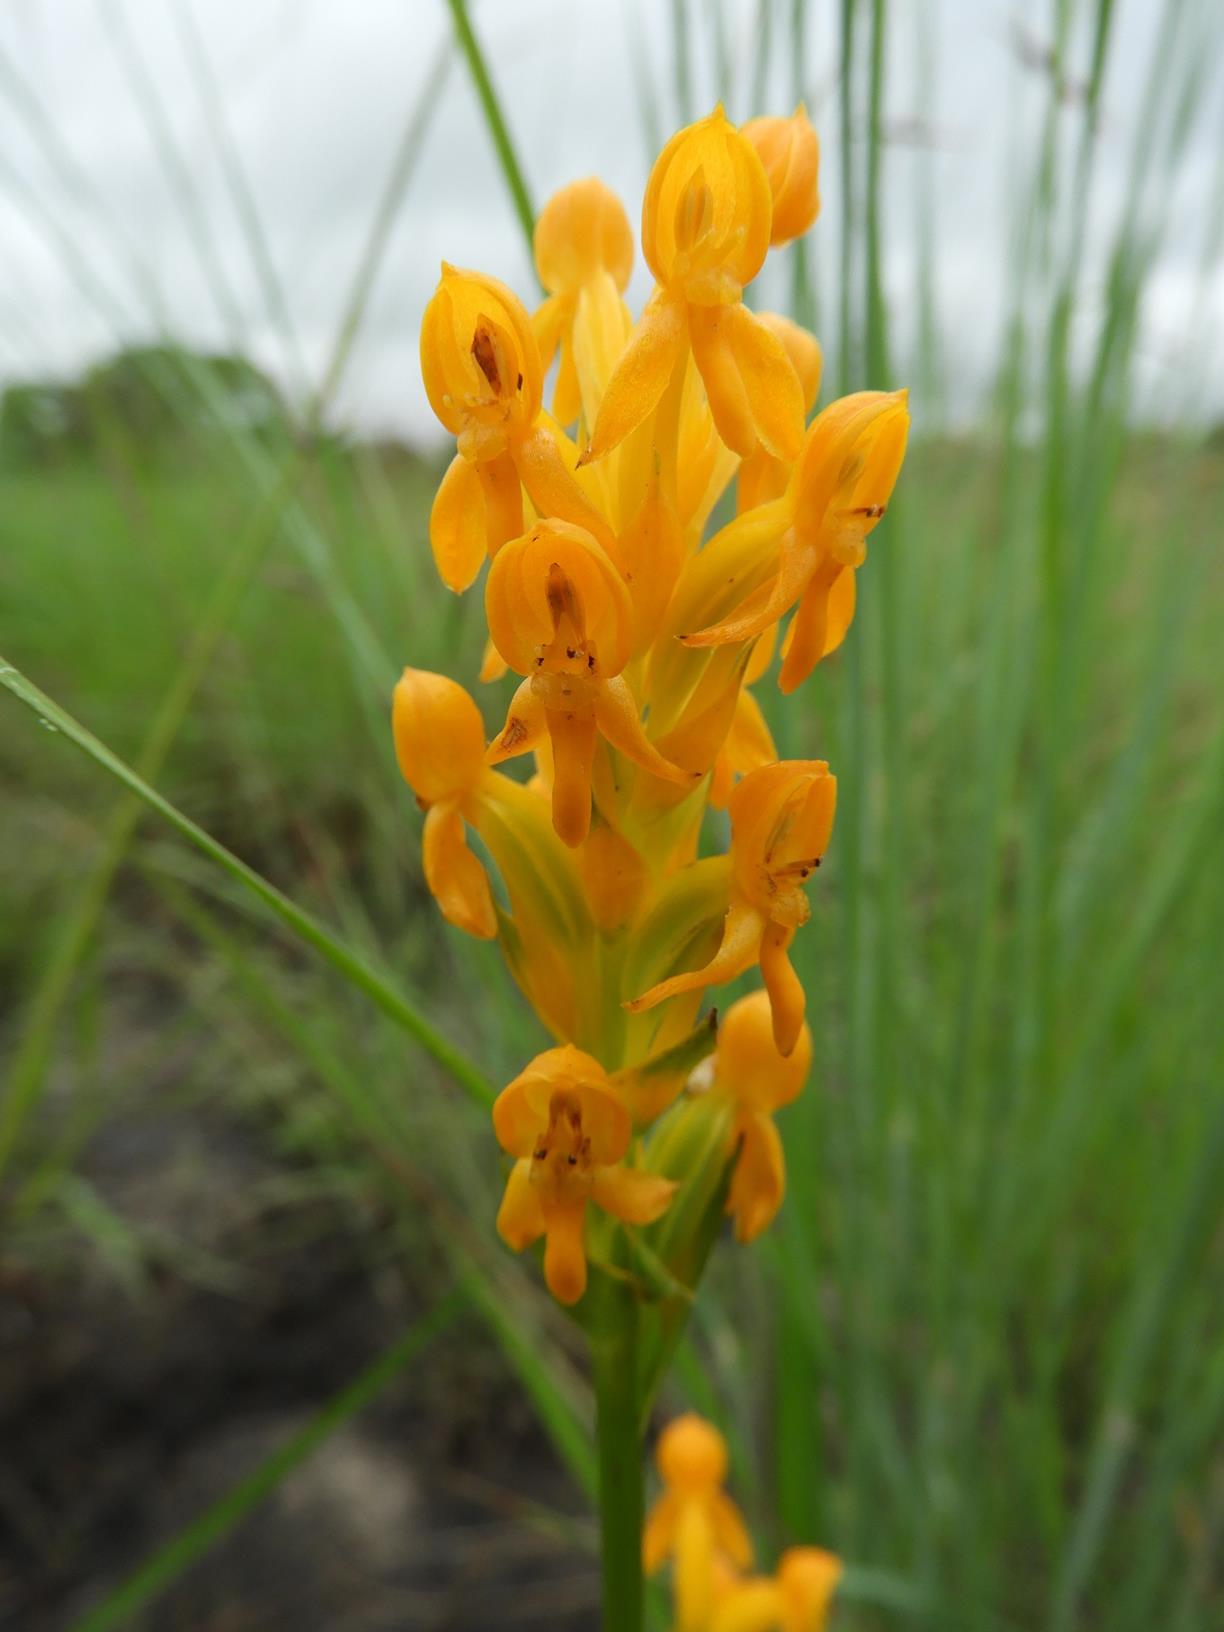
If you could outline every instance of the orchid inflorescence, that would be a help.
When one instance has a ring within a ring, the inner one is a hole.
[[[542,1240],[545,1282],[596,1334],[603,1287],[633,1294],[638,1399],[649,1405],[725,1211],[741,1243],[760,1235],[782,1204],[786,1171],[773,1113],[802,1090],[813,1053],[803,990],[789,956],[835,822],[836,780],[823,760],[780,760],[753,687],[780,651],[780,690],[792,693],[847,636],[868,535],[884,514],[905,452],[906,393],[866,391],[833,402],[804,427],[820,388],[821,347],[788,318],[751,311],[742,297],[771,248],[805,233],[818,212],[818,140],[804,111],[735,128],[721,108],[672,137],[655,163],[645,192],[640,244],[656,285],[636,323],[625,301],[635,246],[621,203],[595,178],[563,187],[538,216],[533,251],[545,298],[533,315],[494,277],[445,265],[421,326],[422,375],[433,411],[458,443],[430,512],[430,544],[443,583],[463,594],[483,572],[488,638],[481,679],[518,678],[502,725],[488,744],[478,704],[454,679],[409,667],[395,689],[394,732],[400,766],[424,811],[424,877],[449,923],[499,943],[514,977],[554,1040],[496,1098],[493,1131],[511,1163],[496,1226],[515,1251]],[[704,994],[758,968],[764,988],[699,1020]],[[730,845],[708,854],[709,810],[726,811]],[[734,481],[735,515],[703,542],[708,522]],[[774,1625],[728,1608],[718,1628]],[[517,781],[501,767],[530,753],[535,774]]]
[[[736,127],[718,110],[672,137],[651,171],[642,214],[642,250],[657,283],[636,325],[623,298],[634,256],[630,225],[618,200],[595,178],[562,188],[539,215],[533,246],[545,299],[534,315],[496,278],[446,265],[421,325],[421,366],[430,403],[459,446],[433,502],[429,534],[440,577],[456,593],[469,589],[487,559],[485,679],[519,675],[503,726],[487,747],[479,707],[455,680],[407,668],[394,693],[394,733],[402,771],[425,811],[424,875],[446,918],[470,934],[499,939],[512,972],[558,1045],[534,1059],[496,1101],[493,1128],[512,1165],[497,1227],[516,1250],[545,1237],[544,1277],[564,1304],[583,1297],[589,1259],[633,1270],[636,1255],[589,1211],[643,1232],[655,1270],[684,1280],[696,1213],[671,1229],[663,1218],[689,1183],[724,1195],[740,1241],[759,1235],[783,1199],[783,1153],[770,1113],[801,1090],[812,1049],[789,945],[811,911],[805,890],[831,839],[837,783],[824,760],[780,760],[751,685],[766,673],[782,619],[780,687],[790,692],[845,638],[867,536],[884,513],[904,452],[908,422],[905,393],[864,392],[835,401],[804,428],[820,384],[817,340],[784,318],[753,313],[742,298],[770,248],[807,230],[818,211],[816,136],[804,112]],[[721,1029],[695,1021],[703,993],[759,966],[765,990],[732,1005]],[[728,852],[699,855],[707,807],[729,812]],[[737,477],[737,515],[702,544],[713,508]],[[495,767],[531,752],[536,773],[524,784]],[[551,413],[544,407],[546,370],[557,360]],[[686,1166],[703,1150],[713,1175]]]

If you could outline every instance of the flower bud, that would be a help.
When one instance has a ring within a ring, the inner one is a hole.
[[[752,143],[763,164],[772,197],[771,245],[778,246],[800,237],[812,226],[819,212],[819,141],[802,102],[790,117],[762,117],[749,121],[743,128],[743,135]]]
[[[596,178],[587,178],[564,187],[551,197],[537,219],[534,234],[534,259],[541,283],[551,294],[572,294],[604,270],[611,276],[617,289],[623,292],[629,283],[634,254],[632,231],[623,207],[614,193]]]

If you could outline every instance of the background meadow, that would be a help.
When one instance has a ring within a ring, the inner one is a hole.
[[[20,1629],[591,1627],[597,1598],[588,1389],[564,1320],[491,1229],[503,1169],[473,1088],[505,1081],[542,1039],[493,952],[443,925],[419,874],[419,818],[391,754],[388,694],[405,661],[476,679],[481,609],[437,584],[425,530],[444,451],[416,378],[416,326],[443,254],[534,292],[522,224],[555,185],[598,168],[635,216],[651,155],[671,130],[722,97],[734,119],[805,100],[822,137],[822,215],[808,242],[777,257],[759,299],[816,327],[827,355],[824,392],[909,384],[915,431],[894,507],[872,541],[853,638],[785,711],[761,688],[784,754],[827,756],[840,778],[838,828],[797,953],[817,1043],[813,1086],[783,1117],[791,1188],[780,1224],[754,1249],[719,1253],[680,1353],[670,1400],[712,1414],[732,1440],[735,1485],[767,1556],[793,1539],[820,1540],[849,1561],[837,1627],[1211,1632],[1224,1622],[1224,935],[1221,513],[1224,494],[1224,32],[1211,0],[1058,0],[1019,21],[961,0],[572,5],[279,6],[179,0],[164,8],[59,1],[13,8],[0,22],[0,1101],[0,1621]],[[496,686],[479,692],[490,725],[505,707]]]

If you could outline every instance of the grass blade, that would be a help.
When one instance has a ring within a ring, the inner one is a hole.
[[[148,782],[158,777],[214,653],[287,512],[296,507],[295,487],[309,464],[309,446],[341,384],[428,125],[437,106],[450,58],[449,41],[426,79],[424,93],[409,118],[365,242],[326,370],[305,413],[302,448],[289,454],[277,470],[253,446],[239,445],[266,486],[259,506],[243,532],[196,629],[182,665],[162,699],[136,764],[138,773]],[[71,988],[75,970],[91,939],[139,815],[140,802],[123,800],[110,815],[102,851],[60,932],[31,1003],[0,1111],[0,1173],[4,1169],[26,1115],[37,1099],[58,1016]],[[0,85],[13,98],[73,194],[88,205],[92,199],[33,96],[0,55]],[[373,637],[345,590],[329,598],[354,646],[368,653]],[[314,539],[308,517],[299,511],[304,530],[298,538],[310,564],[327,577],[328,551]],[[80,269],[82,290],[103,313],[109,311],[108,299],[91,269]],[[384,658],[376,659],[378,671],[389,675],[392,665]]]
[[[535,214],[521,166],[480,46],[473,29],[465,0],[448,0],[457,39],[469,68],[503,172],[525,240],[530,264],[534,266],[533,242]]]
[[[495,1091],[477,1067],[430,1023],[402,994],[295,903],[163,797],[138,774],[19,671],[0,657],[0,683],[50,728],[62,733],[66,739],[113,777],[239,883],[306,944],[310,946],[420,1044],[479,1105],[491,1105]],[[0,1141],[0,1156],[9,1147]]]

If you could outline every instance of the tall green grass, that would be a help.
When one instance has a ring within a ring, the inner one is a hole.
[[[893,515],[874,537],[853,637],[787,709],[768,704],[782,751],[828,756],[842,783],[838,830],[798,952],[817,1041],[813,1088],[783,1116],[791,1189],[779,1228],[755,1250],[718,1254],[677,1367],[674,1393],[721,1417],[762,1543],[817,1540],[848,1558],[845,1626],[1211,1632],[1224,1614],[1224,1508],[1217,1451],[1224,1434],[1224,1025],[1217,996],[1223,910],[1224,735],[1216,637],[1224,590],[1215,553],[1223,460],[1195,428],[1140,438],[1132,389],[1143,296],[1168,229],[1171,188],[1221,55],[1209,6],[1169,0],[1136,127],[1131,192],[1108,232],[1105,299],[1088,298],[1081,273],[1121,14],[1063,0],[1052,11],[1048,102],[1038,147],[1011,155],[1016,233],[992,414],[971,436],[916,435]],[[427,558],[424,518],[433,471],[401,457],[320,447],[311,434],[272,452],[209,420],[208,380],[188,365],[155,381],[190,444],[178,467],[149,468],[116,424],[103,426],[106,458],[43,475],[5,476],[0,521],[7,654],[161,791],[182,834],[184,810],[293,898],[274,920],[253,908],[250,876],[142,821],[67,750],[74,727],[45,704],[46,731],[7,707],[0,753],[10,778],[0,958],[25,971],[25,1034],[14,1024],[6,1092],[8,1240],[49,1209],[87,1230],[123,1230],[81,1204],[73,1163],[117,1090],[85,1091],[90,1028],[122,1023],[111,973],[117,944],[163,969],[168,924],[189,940],[168,970],[206,1062],[230,1075],[238,1108],[274,1115],[288,1148],[315,1161],[321,1183],[360,1186],[390,1205],[405,1252],[439,1251],[448,1277],[484,1316],[578,1481],[590,1488],[589,1399],[562,1322],[491,1234],[499,1170],[483,1116],[446,1079],[448,1038],[502,1081],[539,1037],[492,954],[441,926],[420,883],[415,823],[388,750],[385,691],[400,659],[474,676],[482,637],[478,605],[442,599]],[[923,242],[918,350],[902,352],[884,291],[890,224],[885,114],[908,47],[906,13],[886,0],[841,0],[838,103],[821,122],[826,164],[841,173],[835,302],[818,306],[810,259],[790,251],[795,311],[819,316],[839,389],[914,383],[933,402],[947,361],[932,302],[938,227]],[[673,4],[665,18],[672,62],[642,67],[641,108],[664,131],[699,104],[702,59],[733,98],[815,74],[804,6],[759,3],[752,63],[733,60],[722,9]],[[67,213],[0,173],[100,313],[117,316],[106,268],[130,266],[132,250],[98,208],[13,64],[0,63],[0,94],[91,222],[88,243]],[[411,127],[305,431],[317,431],[352,343],[420,132]],[[459,0],[451,4],[521,221],[531,196],[511,139],[515,110]],[[130,33],[115,40],[209,274],[208,230]],[[245,245],[290,357],[297,343],[249,197]],[[54,1072],[74,1087],[87,1119],[62,1126],[44,1095]],[[436,1065],[410,1049],[398,1005],[429,1014]],[[241,163],[215,100],[208,130],[241,199]],[[201,97],[213,96],[202,40],[183,35]],[[300,955],[304,913],[317,929],[323,960]],[[1204,279],[1219,268],[1219,231],[1205,233]]]

